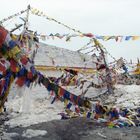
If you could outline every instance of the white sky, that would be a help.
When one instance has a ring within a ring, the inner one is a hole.
[[[2,19],[21,10],[26,9],[27,5],[31,3],[31,6],[39,9],[43,11],[48,14],[48,16],[52,17],[66,24],[83,32],[88,33],[90,32],[97,35],[140,35],[140,28],[139,30],[140,22],[139,16],[140,10],[140,0],[0,0],[0,19]],[[115,57],[118,58],[122,56],[128,60],[133,59],[135,62],[137,57],[140,57],[140,40],[136,41],[127,41],[121,43],[117,43],[114,41],[102,42],[106,47],[109,52]],[[67,29],[62,27],[62,26],[38,17],[30,16],[30,28],[39,32],[48,34],[53,33],[72,33]],[[47,40],[46,43],[73,50],[77,50],[88,42],[88,39],[78,38],[74,38],[69,44],[63,40],[57,40],[53,41],[51,40]]]

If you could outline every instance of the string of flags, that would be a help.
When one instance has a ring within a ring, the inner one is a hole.
[[[99,51],[98,47],[97,47],[95,43],[94,45],[95,42],[91,39],[88,43],[76,51],[80,53],[81,52],[82,52],[82,54],[85,53],[83,54],[88,54],[93,52],[94,53],[90,56],[93,56],[97,50],[98,51]],[[113,67],[116,65],[117,65],[117,61],[118,61],[115,57],[111,55],[105,47],[101,44],[100,45],[107,55],[111,57],[109,58],[112,58],[114,61],[107,64],[111,67],[112,67],[111,65],[113,65]],[[132,68],[136,68],[136,63],[128,62],[128,61],[124,59],[125,64]],[[85,51],[85,49],[87,51],[86,53]],[[91,49],[92,47],[92,51]],[[83,53],[82,51],[84,51]]]
[[[60,114],[62,117],[62,119],[68,119],[74,117],[84,117],[93,119],[100,123],[106,123],[104,124],[110,128],[118,128],[134,126],[139,126],[140,121],[138,120],[140,111],[139,109],[133,110],[131,110],[127,108],[119,108],[115,106],[111,107],[105,105],[103,106],[99,101],[93,104],[91,108],[90,109],[85,111],[82,107],[74,106],[72,102],[68,101],[66,102],[65,103],[65,109],[67,113],[65,115],[64,113]]]
[[[5,22],[9,20],[22,14],[26,12],[27,10],[28,9],[24,10],[23,10],[15,14],[3,19],[0,21],[0,25],[1,25]]]
[[[37,9],[31,7],[31,13],[38,16],[46,18],[48,20],[56,22],[56,23],[65,27],[69,29],[70,30],[71,30],[80,34],[82,34],[82,32],[73,28],[72,28],[65,24],[56,20],[56,19],[49,17],[48,16],[48,15],[44,13],[44,12]]]
[[[88,76],[88,77],[83,74],[80,73],[76,70],[71,69],[67,68],[63,69],[65,70],[58,69],[64,72],[63,73],[60,77],[57,78],[53,77],[49,77],[49,79],[58,85],[65,86],[77,86],[74,88],[80,87],[80,89],[83,89],[83,87],[85,83],[89,83],[89,86],[87,88],[86,93],[90,87],[97,88],[101,88],[106,86],[105,78],[104,71],[102,71],[106,68],[104,67],[102,67],[98,68],[98,71],[95,71],[97,72],[93,74],[95,75]],[[114,85],[116,82],[116,71],[112,69],[111,70],[111,74],[113,81]],[[97,79],[101,82],[96,82],[92,79]],[[100,69],[100,72],[99,70]]]
[[[52,103],[58,99],[63,102],[67,101],[66,100],[71,102],[76,105],[85,107],[90,108],[91,104],[89,101],[82,98],[81,97],[71,93],[63,88],[52,82],[47,78],[46,79],[43,75],[39,74],[40,75],[39,78],[39,83],[41,83],[46,87],[49,92],[53,92],[52,91],[56,94],[53,95],[54,99]]]
[[[12,81],[10,81],[11,78],[17,81],[15,82],[17,83],[21,83],[18,85],[22,85],[25,81],[27,82],[23,84],[28,84],[30,83],[30,79],[35,73],[33,65],[33,63],[34,51],[32,57],[31,55],[29,60],[29,55],[26,50],[28,50],[30,47],[29,42],[26,40],[35,41],[35,38],[30,35],[30,36],[25,35],[18,36],[10,35],[8,31],[1,26],[0,27],[0,62],[1,66],[0,73],[0,100],[1,98],[0,106],[1,108],[4,103],[6,99],[7,95],[7,89],[9,89]],[[6,78],[8,75],[8,81]],[[3,85],[4,83],[4,87]],[[33,44],[34,46],[34,43]]]
[[[140,36],[103,36],[95,35],[95,38],[98,39],[105,41],[111,40],[115,40],[117,42],[127,41],[132,40],[140,40]]]
[[[65,34],[55,33],[57,34],[49,33],[51,34],[46,35],[48,34],[38,34],[38,36],[39,36],[41,40],[46,41],[46,39],[52,39],[54,40],[56,38],[60,39],[64,39],[65,37],[65,41],[69,41],[72,39],[70,38],[79,37],[86,37],[98,39],[104,41],[115,40],[117,42],[127,41],[132,40],[130,41],[140,40],[140,36],[102,36],[96,35],[89,33],[85,34],[87,33],[83,34]]]

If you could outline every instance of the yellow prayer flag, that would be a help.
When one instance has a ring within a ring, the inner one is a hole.
[[[19,53],[20,53],[20,48],[17,46],[16,46],[9,51],[11,52],[13,56]]]
[[[60,93],[61,89],[59,87],[58,92],[59,97],[60,95]]]
[[[110,36],[103,36],[104,41],[106,41],[110,39]]]
[[[35,13],[35,9],[31,9],[31,13],[35,14],[33,13]]]
[[[79,35],[80,37],[84,37],[84,35],[82,34]]]
[[[17,40],[18,36],[13,34],[11,36],[12,40]]]
[[[132,40],[136,40],[140,39],[140,36],[134,36],[133,35]]]
[[[68,100],[66,98],[64,101],[64,106],[67,106],[68,102]]]
[[[40,10],[34,9],[31,10],[32,14],[37,14],[39,11]]]
[[[83,117],[86,117],[87,116],[87,112],[84,112],[83,115]]]

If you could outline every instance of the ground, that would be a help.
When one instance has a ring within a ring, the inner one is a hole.
[[[9,126],[6,126],[4,127],[5,131],[4,136],[0,136],[2,137],[2,140],[6,140],[10,139],[7,137],[11,137],[12,140],[59,140],[94,140],[92,139],[99,140],[106,140],[104,139],[111,140],[140,140],[140,128],[138,127],[117,128],[107,128],[105,124],[103,123],[98,123],[90,119],[80,118],[72,118],[74,119],[66,120],[55,120],[48,122],[41,123],[34,125],[33,125],[26,127],[20,127],[20,126],[13,128],[9,128]]]

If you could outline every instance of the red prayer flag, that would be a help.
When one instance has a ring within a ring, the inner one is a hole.
[[[8,30],[4,29],[1,25],[0,28],[0,49],[1,47],[4,42],[8,32],[6,31]]]

